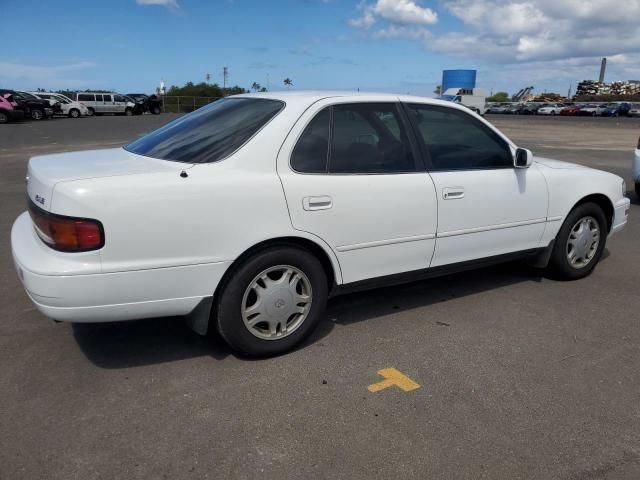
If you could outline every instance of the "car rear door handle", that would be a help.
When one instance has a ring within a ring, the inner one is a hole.
[[[331,197],[327,196],[313,196],[309,197],[303,197],[303,209],[307,211],[324,210],[332,208],[332,201]]]
[[[464,188],[462,187],[448,187],[443,189],[443,197],[445,200],[449,200],[458,199],[464,198],[465,194]]]

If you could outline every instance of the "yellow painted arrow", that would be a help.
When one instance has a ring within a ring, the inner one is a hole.
[[[393,386],[396,386],[406,392],[420,388],[420,385],[415,382],[411,379],[394,368],[387,368],[377,371],[378,374],[386,379],[367,387],[370,392],[374,393]]]

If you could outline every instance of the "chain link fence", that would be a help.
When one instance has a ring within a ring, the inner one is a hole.
[[[222,97],[206,97],[184,96],[162,96],[162,109],[163,113],[188,113],[217,100]]]

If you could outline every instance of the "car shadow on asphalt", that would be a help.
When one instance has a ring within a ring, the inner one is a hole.
[[[204,356],[223,361],[229,355],[248,361],[254,360],[235,354],[216,333],[205,337],[192,332],[180,318],[172,317],[134,321],[97,324],[73,324],[74,337],[82,351],[93,364],[101,368],[118,369],[170,362]],[[325,319],[314,332],[298,349],[302,349],[318,343],[330,334],[336,324],[347,325],[393,313],[397,313],[488,291],[523,282],[539,282],[543,279],[541,271],[526,266],[520,261],[442,277],[335,297],[329,300]]]
[[[521,262],[512,262],[485,268],[444,276],[416,282],[337,297],[329,303],[327,314],[332,323],[347,325],[377,317],[428,306],[524,282],[540,282],[545,278],[542,271],[532,268]],[[434,323],[443,319],[433,318]]]

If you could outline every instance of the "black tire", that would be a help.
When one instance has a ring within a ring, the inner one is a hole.
[[[4,124],[9,122],[9,118],[8,114],[2,111],[0,111],[0,124]]]
[[[89,107],[88,110],[88,116],[94,116],[95,114],[95,110],[93,108]]]
[[[79,110],[74,108],[70,110],[68,115],[69,115],[70,118],[79,118],[80,116],[80,112]]]
[[[159,106],[154,106],[151,111],[153,113],[151,114],[157,115],[161,113],[161,110]]]
[[[557,278],[565,280],[575,280],[583,278],[591,274],[595,268],[601,257],[604,250],[608,233],[607,221],[604,213],[601,207],[595,203],[587,202],[579,205],[570,212],[562,226],[556,238],[549,265],[552,272]],[[567,244],[572,230],[579,220],[586,217],[591,217],[597,221],[600,230],[599,241],[595,254],[588,263],[580,268],[572,266],[567,258]]]
[[[39,109],[32,109],[30,115],[32,120],[41,120],[45,118],[45,115],[43,111]]]
[[[277,355],[290,351],[311,334],[323,317],[328,293],[328,287],[326,275],[321,263],[315,256],[306,250],[293,246],[273,247],[260,251],[248,258],[237,267],[223,284],[217,297],[215,308],[212,312],[216,317],[211,319],[215,324],[219,333],[231,348],[244,355],[255,357],[264,357]],[[262,339],[250,332],[243,320],[241,310],[245,292],[257,275],[269,268],[281,265],[294,267],[305,274],[311,285],[312,298],[310,310],[300,326],[287,336],[280,339]]]
[[[127,108],[125,111],[125,115],[128,116],[132,116],[133,114],[133,110],[131,108]]]
[[[636,182],[635,185],[635,190],[636,194],[640,199],[640,182]]]

